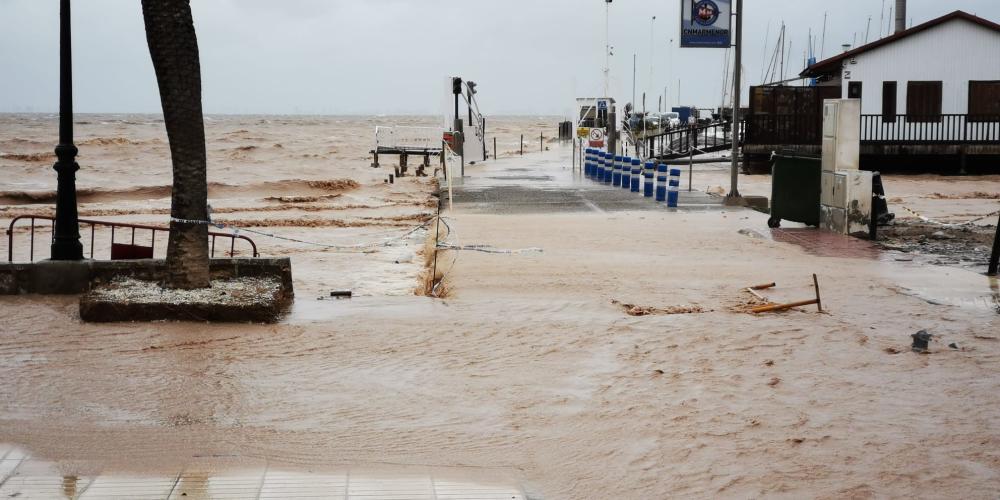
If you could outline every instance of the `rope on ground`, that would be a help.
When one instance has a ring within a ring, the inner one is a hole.
[[[397,242],[407,238],[416,232],[427,227],[434,219],[429,220],[412,228],[403,234],[389,238],[381,242],[363,243],[351,245],[335,245],[289,237],[233,225],[228,223],[212,221],[194,220],[171,218],[171,221],[184,224],[197,224],[206,225],[221,229],[227,229],[233,231],[234,236],[243,232],[279,240],[309,245],[329,250],[350,252],[351,251],[363,252],[381,248],[394,246]]]
[[[457,234],[448,222],[448,218],[444,217],[440,217],[441,222],[445,225],[447,232],[446,239],[454,239],[456,243],[438,242],[437,250],[454,250],[455,253],[451,263],[446,271],[442,272],[441,277],[432,288],[430,294],[436,298],[439,287],[445,282],[446,278],[452,271],[457,263],[461,251],[475,251],[484,253],[495,254],[516,255],[530,253],[542,253],[544,249],[538,248],[512,249],[499,249],[485,245],[462,245]]]
[[[542,253],[544,249],[536,247],[520,249],[499,249],[485,245],[455,245],[444,243],[439,243],[438,249],[464,251],[475,251],[485,253],[495,254],[516,255],[530,253]]]
[[[978,216],[968,221],[957,223],[948,223],[935,220],[922,215],[919,213],[905,206],[900,205],[901,208],[911,214],[925,223],[947,227],[957,227],[971,225],[982,220],[995,216],[1000,215],[1000,210]]]

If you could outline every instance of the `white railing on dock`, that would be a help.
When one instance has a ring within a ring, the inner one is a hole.
[[[409,152],[438,151],[442,150],[442,144],[444,129],[439,127],[388,126],[378,126],[375,131],[376,151],[382,152],[387,151],[402,151]]]

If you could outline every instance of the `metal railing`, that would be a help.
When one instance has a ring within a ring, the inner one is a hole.
[[[939,114],[935,115],[901,115],[885,117],[879,114],[861,115],[860,137],[862,144],[885,145],[946,144],[950,145],[996,143],[1000,142],[1000,115]],[[744,143],[762,145],[820,145],[822,141],[822,116],[818,114],[791,114],[787,115],[752,115],[745,118],[746,135]]]
[[[939,114],[941,115],[902,115],[886,117],[882,115],[861,115],[861,142],[884,144],[968,144],[1000,142],[1000,115]]]
[[[690,126],[686,125],[676,126],[658,134],[648,136],[639,140],[645,140],[648,150],[653,157],[670,159],[688,155],[693,152],[697,154],[726,149],[732,147],[732,123],[728,121],[723,121],[702,125]],[[738,125],[743,126],[742,121]]]
[[[157,233],[170,233],[168,228],[137,224],[79,219],[80,225],[90,225],[89,258],[94,259],[95,250],[96,230],[98,226],[111,229],[111,260],[116,260],[134,257],[121,257],[121,253],[135,255],[134,249],[139,249],[143,258],[152,258],[155,249]],[[54,226],[55,217],[39,215],[26,215],[16,217],[12,220],[7,230],[8,240],[8,262],[14,262],[15,234],[15,226],[20,221],[30,221],[29,261],[34,261],[35,241],[35,235],[36,229]],[[209,231],[208,235],[210,239],[210,257],[215,257],[216,239],[230,239],[230,245],[228,253],[230,257],[236,256],[236,240],[246,241],[250,245],[253,257],[259,257],[258,249],[254,241],[246,236],[234,234]],[[149,247],[136,245],[136,230],[150,232]],[[130,233],[129,243],[115,243],[116,230],[123,230]],[[40,220],[52,223],[41,227],[35,223]],[[120,250],[117,256],[115,250]]]

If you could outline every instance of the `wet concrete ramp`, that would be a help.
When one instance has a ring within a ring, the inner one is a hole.
[[[723,198],[698,191],[681,190],[677,208],[668,208],[666,204],[627,189],[599,183],[583,176],[579,170],[573,168],[570,154],[568,150],[547,152],[545,156],[506,158],[499,161],[467,167],[465,178],[454,180],[453,199],[456,208],[465,212],[484,213],[507,213],[602,212],[664,210],[713,210],[722,208]]]

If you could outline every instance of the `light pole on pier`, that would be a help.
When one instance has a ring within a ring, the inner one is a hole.
[[[75,180],[75,174],[79,167],[75,160],[78,150],[73,141],[73,99],[72,64],[71,19],[70,0],[61,0],[60,19],[60,97],[59,142],[55,149],[57,160],[54,167],[57,173],[56,217],[51,252],[51,260],[73,261],[83,259],[83,250],[80,240]]]
[[[742,31],[743,19],[742,0],[736,0],[736,8],[735,13],[736,17],[735,36],[734,70],[732,124],[731,181],[731,189],[726,198],[730,201],[738,201],[741,197],[738,188],[740,141],[739,113],[741,102],[741,71]]]
[[[610,61],[611,53],[609,20],[610,16],[610,5],[613,0],[605,0],[606,12],[605,21],[605,59],[606,61],[604,69],[604,93],[603,97],[610,97]]]

